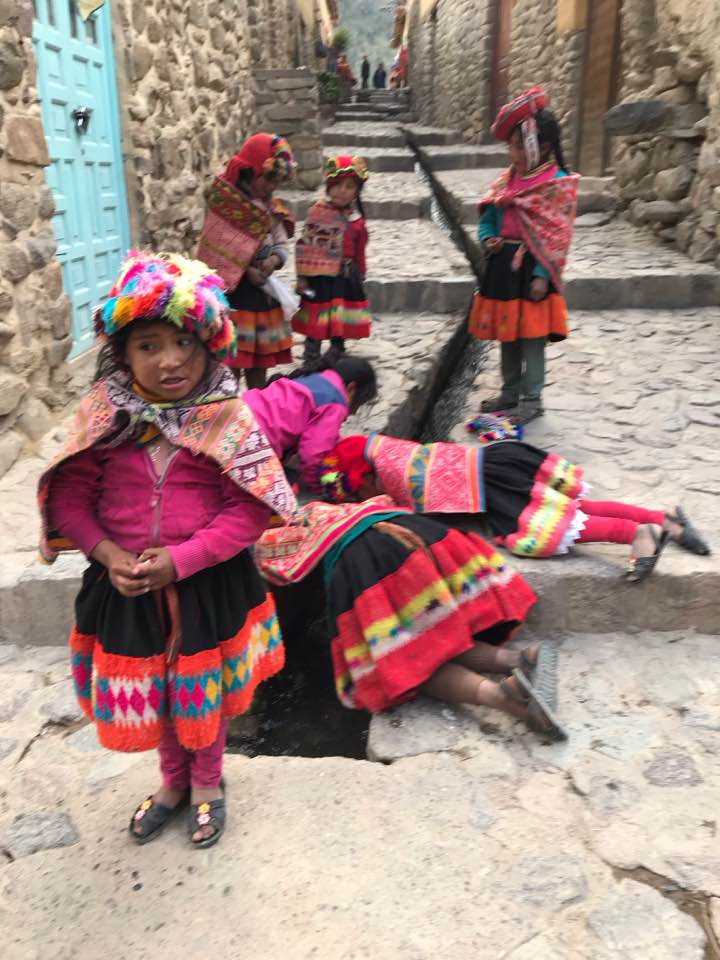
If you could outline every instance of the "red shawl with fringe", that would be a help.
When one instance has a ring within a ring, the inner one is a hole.
[[[560,292],[562,288],[562,276],[572,240],[580,175],[573,174],[523,186],[511,188],[512,167],[495,180],[479,204],[480,213],[490,204],[501,208],[513,206],[519,221],[524,246],[548,272],[553,285]],[[520,255],[524,252],[521,246]]]

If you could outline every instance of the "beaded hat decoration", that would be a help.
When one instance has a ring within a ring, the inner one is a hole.
[[[328,158],[325,165],[324,177],[326,184],[343,178],[350,177],[356,179],[360,186],[367,180],[369,175],[367,165],[364,159],[359,156],[342,155],[339,155]]]
[[[489,414],[481,414],[466,424],[466,428],[468,432],[476,435],[476,439],[483,445],[502,440],[521,440],[524,434],[524,428],[521,424],[517,424],[510,420]]]
[[[548,98],[543,88],[537,86],[528,90],[501,108],[491,130],[496,139],[502,142],[508,142],[514,129],[525,121],[531,119],[541,110],[545,109],[548,104]]]
[[[237,352],[237,331],[229,316],[229,307],[224,290],[224,281],[201,261],[188,259],[178,254],[130,251],[112,288],[107,301],[94,312],[94,324],[97,336],[109,338],[136,320],[154,320],[173,324],[194,334],[205,344],[210,353],[221,360]]]
[[[342,502],[358,490],[366,474],[372,472],[372,466],[365,458],[364,454],[368,437],[359,435],[345,438],[323,458],[320,470],[320,482],[324,499],[334,503]]]
[[[265,175],[279,181],[289,179],[294,173],[296,166],[291,148],[287,140],[275,134],[259,133],[248,138],[239,151],[229,162],[224,177],[234,183],[240,170],[251,169],[256,176]]]

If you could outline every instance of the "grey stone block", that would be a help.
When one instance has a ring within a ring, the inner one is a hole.
[[[79,842],[79,835],[73,822],[67,814],[58,812],[36,812],[38,813],[18,814],[5,833],[3,845],[14,859],[20,858],[44,850],[70,846]]]

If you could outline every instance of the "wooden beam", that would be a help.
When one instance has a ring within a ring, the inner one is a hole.
[[[557,5],[557,10],[556,25],[557,33],[561,34],[573,32],[580,30],[586,29],[588,20],[588,0],[558,0]]]

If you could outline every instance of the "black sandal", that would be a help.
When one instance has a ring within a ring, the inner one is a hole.
[[[190,793],[186,793],[175,807],[168,807],[155,801],[152,795],[147,797],[136,809],[131,819],[128,829],[130,836],[137,844],[142,845],[154,839],[162,833],[166,826],[179,810],[185,806]],[[140,831],[138,832],[136,828],[139,823]]]
[[[704,556],[708,556],[711,552],[709,547],[687,516],[682,507],[677,505],[675,514],[666,514],[667,519],[671,522],[679,524],[682,528],[682,533],[677,539],[673,538],[676,543],[684,549],[696,555]]]
[[[189,823],[189,830],[191,845],[196,848],[209,848],[217,843],[225,830],[226,820],[226,806],[225,797],[210,801],[205,801],[198,804],[191,804]],[[215,830],[211,835],[200,840],[193,839],[194,834],[204,826],[211,826]]]
[[[520,668],[530,683],[533,689],[539,693],[545,703],[554,711],[557,707],[557,688],[558,654],[557,647],[553,644],[540,641],[537,645],[535,659],[531,660],[528,655],[529,647],[520,651]]]
[[[530,730],[548,738],[559,741],[568,739],[567,733],[556,718],[553,710],[538,690],[534,688],[521,669],[516,668],[513,672],[513,676],[525,691],[528,708],[527,725]],[[516,695],[515,699],[521,699]]]
[[[648,525],[656,546],[654,553],[650,556],[631,558],[628,562],[625,572],[623,576],[629,582],[634,583],[638,583],[648,578],[653,572],[662,552],[670,539],[668,530],[663,530],[660,536],[657,535],[652,525]]]

